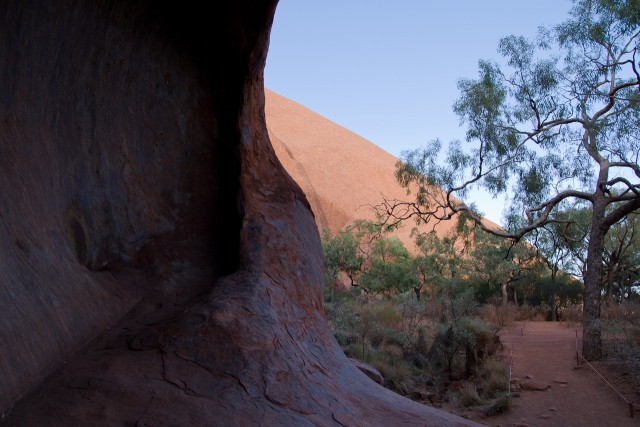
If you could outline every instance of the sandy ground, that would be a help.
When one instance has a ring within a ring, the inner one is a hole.
[[[559,323],[545,322],[527,322],[504,331],[500,334],[507,362],[513,356],[512,376],[517,379],[524,380],[528,378],[550,384],[550,388],[544,391],[521,391],[520,396],[513,398],[513,405],[509,413],[477,421],[492,426],[573,426],[577,427],[590,426],[613,426],[620,427],[640,425],[640,409],[634,418],[630,417],[628,404],[614,391],[592,370],[586,365],[576,368],[575,348],[576,344],[576,330]],[[604,376],[611,381],[611,376],[605,372]]]

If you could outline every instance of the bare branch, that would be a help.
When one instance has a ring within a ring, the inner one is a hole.
[[[624,161],[622,162],[610,162],[610,167],[613,167],[628,168],[634,171],[635,175],[640,178],[640,167],[637,163],[628,161]],[[622,155],[618,153],[619,157],[623,157]]]
[[[499,237],[511,239],[518,241],[526,234],[546,224],[567,222],[550,216],[554,208],[565,199],[572,198],[577,198],[591,201],[592,194],[574,190],[566,190],[556,195],[538,206],[527,210],[526,215],[529,220],[528,224],[513,232],[498,228],[486,221],[466,204],[454,198],[451,191],[447,192],[447,200],[445,204],[439,205],[432,209],[426,209],[414,202],[408,202],[384,199],[382,204],[375,207],[377,211],[383,213],[384,227],[395,226],[404,221],[411,219],[416,219],[427,224],[433,221],[439,222],[449,220],[457,214],[465,212],[471,221],[484,231]],[[535,213],[539,213],[538,217],[534,218]]]
[[[638,88],[640,92],[640,74],[637,69],[635,63],[635,58],[637,50],[637,48],[635,48],[633,52],[633,56],[631,62],[632,69],[636,77],[636,79],[638,83]]]
[[[629,81],[613,86],[607,95],[609,99],[608,103],[600,110],[594,114],[591,120],[593,122],[597,121],[599,118],[612,109],[616,101],[615,94],[621,90],[629,87],[638,86],[640,87],[640,81]]]
[[[609,112],[601,117],[601,120],[605,121],[611,118],[616,117],[633,108],[633,104],[630,103],[617,110]],[[627,99],[623,99],[619,98],[619,100],[629,101]]]
[[[621,205],[620,205],[612,211],[606,215],[601,226],[605,231],[623,218],[631,213],[636,210],[640,208],[640,197],[636,197]]]
[[[634,193],[636,197],[640,196],[640,189],[638,185],[633,184],[624,177],[617,177],[601,184],[605,189],[619,183],[626,185],[627,189],[622,193],[620,197],[622,197],[630,191]],[[616,201],[614,196],[611,201]],[[608,190],[605,191],[609,192]]]

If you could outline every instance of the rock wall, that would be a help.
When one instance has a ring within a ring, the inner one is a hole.
[[[325,324],[321,303],[323,273],[319,237],[307,199],[284,171],[271,149],[264,120],[263,70],[276,0],[232,0],[217,2],[212,12],[193,2],[8,0],[0,2],[0,77],[3,85],[0,94],[0,308],[0,424],[13,426],[126,425],[146,426],[185,425],[467,425],[466,421],[401,398],[370,381],[343,355]]]

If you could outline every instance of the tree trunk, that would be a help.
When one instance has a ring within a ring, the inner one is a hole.
[[[502,306],[506,306],[508,302],[508,286],[509,282],[508,280],[504,280],[502,284]]]
[[[615,271],[614,260],[607,265],[606,274],[606,291],[604,297],[607,303],[613,299],[614,279],[615,275]]]
[[[552,291],[550,309],[551,313],[550,314],[550,320],[554,322],[557,321],[557,302],[556,304],[557,292],[556,285],[554,282],[552,285]]]
[[[506,306],[508,302],[508,289],[512,282],[513,284],[516,275],[515,275],[514,271],[510,271],[508,276],[502,284],[502,306]],[[515,288],[514,291],[514,298],[516,298],[515,295]],[[517,300],[515,300],[516,305],[517,307]]]
[[[602,263],[602,256],[606,231],[602,226],[605,213],[606,201],[604,196],[599,190],[594,202],[586,264],[586,272],[584,279],[585,286],[583,316],[583,355],[588,360],[598,360],[602,357],[601,324],[600,318],[601,310],[601,288],[603,268]]]
[[[551,273],[552,286],[551,289],[551,299],[550,304],[551,315],[550,317],[552,322],[557,320],[556,312],[557,308],[556,306],[557,288],[556,279],[557,273],[557,269],[554,267]]]

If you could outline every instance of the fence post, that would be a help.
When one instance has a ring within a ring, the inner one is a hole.
[[[513,357],[513,353],[514,347],[512,343],[511,353],[510,355],[509,374],[508,394],[510,397],[511,393],[511,383],[512,375]]]

